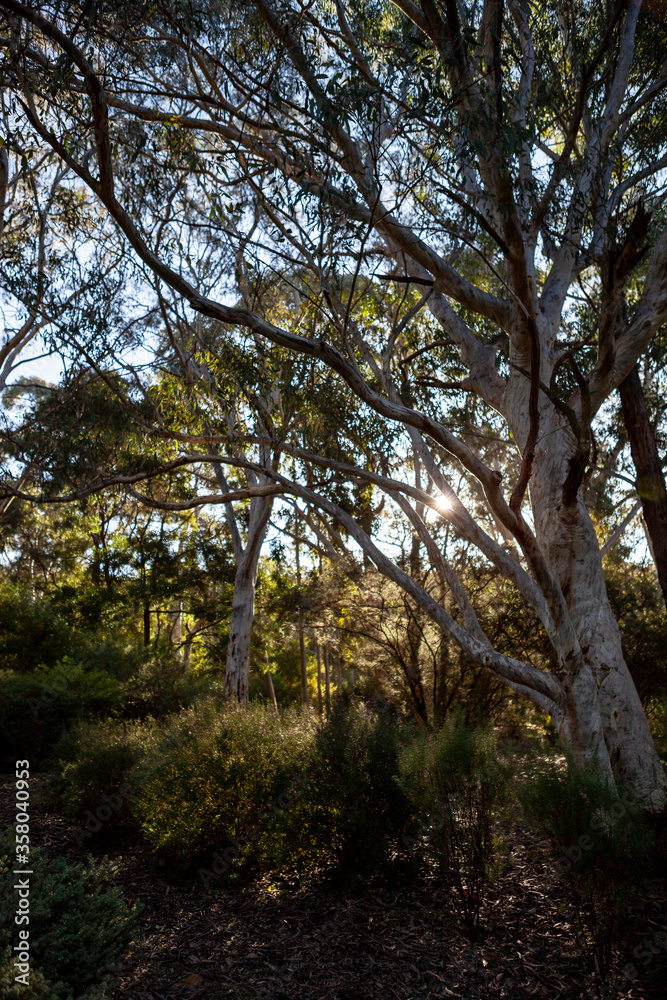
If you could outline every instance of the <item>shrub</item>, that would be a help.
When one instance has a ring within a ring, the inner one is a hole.
[[[168,861],[188,868],[233,848],[234,858],[271,867],[325,865],[344,871],[368,871],[398,850],[410,805],[394,780],[403,727],[387,710],[349,701],[337,704],[329,720],[317,725],[307,713],[289,710],[276,719],[271,709],[257,704],[243,709],[202,699],[196,705],[161,721],[89,723],[74,730],[57,746],[61,767],[58,795],[68,814],[88,818],[107,797],[123,791],[123,803],[113,820],[137,826],[152,849]]]
[[[8,830],[0,843],[0,981],[4,989],[2,995],[9,1000],[23,1000],[27,997],[43,1000],[71,1000],[96,981],[100,981],[137,929],[137,907],[127,905],[120,888],[110,885],[115,870],[110,864],[92,865],[71,864],[63,858],[48,859],[40,850],[32,851],[31,856],[30,944],[31,991],[15,983],[12,950],[17,941],[13,917],[16,905],[14,866],[14,830]]]
[[[210,687],[209,678],[192,673],[184,674],[182,666],[169,652],[152,655],[137,667],[131,677],[125,680],[121,687],[123,710],[123,717],[136,719],[155,718],[164,718],[192,704],[196,698],[208,693]]]
[[[400,747],[407,736],[402,724],[387,707],[346,696],[335,703],[329,718],[316,728],[308,761],[306,779],[292,808],[279,816],[269,843],[265,845],[266,854],[276,863],[295,862],[301,866],[320,863],[336,867],[341,874],[366,873],[393,857],[400,847],[403,830],[409,814],[409,805],[403,792],[395,782]]]
[[[72,625],[48,597],[35,597],[27,588],[4,581],[0,583],[0,668],[21,673],[33,670],[43,663],[50,667],[72,650]]]
[[[568,753],[565,767],[559,767],[554,759],[544,758],[518,792],[527,820],[549,839],[552,851],[558,862],[557,871],[569,883],[585,943],[592,953],[597,975],[605,980],[610,967],[614,944],[617,939],[636,885],[648,865],[653,837],[650,826],[636,805],[635,797],[630,793],[618,795],[603,772],[592,766],[580,766]]]
[[[138,648],[129,641],[124,641],[121,633],[116,639],[104,638],[94,634],[87,634],[76,654],[76,660],[86,672],[98,671],[122,683],[129,680],[139,672],[146,659],[146,653],[143,647]],[[127,696],[127,689],[121,688],[121,702],[124,708]]]
[[[493,822],[506,798],[510,769],[499,760],[495,735],[491,729],[467,727],[457,718],[451,718],[438,732],[420,735],[401,755],[399,782],[422,817],[418,834],[408,842],[435,862],[454,893],[466,929],[473,938],[479,934],[480,906],[489,880],[494,850]]]
[[[131,771],[139,759],[140,749],[150,728],[150,724],[130,723],[113,720],[102,722],[92,722],[81,724],[61,738],[54,751],[59,767],[59,775],[54,784],[59,803],[65,814],[77,818],[87,818],[89,813],[95,814],[112,796],[114,804],[121,800],[105,823],[105,830],[116,829],[120,826],[131,827],[135,825],[131,810],[132,788]]]
[[[0,995],[5,1000],[56,1000],[56,995],[53,991],[51,985],[44,977],[39,969],[31,968],[28,985],[15,982],[17,971],[13,964],[16,953],[12,953],[12,946],[7,945],[4,949],[0,949]]]
[[[43,763],[62,734],[76,721],[117,708],[120,698],[118,683],[104,673],[93,671],[87,672],[67,657],[51,668],[42,668],[30,674],[18,674],[12,671],[0,671],[0,759],[2,767],[9,767],[18,756],[28,756],[34,765]]]
[[[137,791],[133,809],[145,837],[153,848],[172,860],[185,865],[194,863],[210,852],[220,850],[247,834],[248,829],[256,826],[261,815],[282,793],[287,793],[303,769],[313,731],[305,718],[292,712],[277,720],[270,709],[263,706],[253,706],[243,709],[232,706],[219,707],[209,700],[182,711],[159,726],[154,726],[142,744],[141,757],[133,773]]]

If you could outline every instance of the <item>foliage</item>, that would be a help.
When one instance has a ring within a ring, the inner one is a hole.
[[[657,584],[653,566],[641,567],[628,560],[609,557],[606,564],[605,578],[610,602],[621,631],[624,655],[641,699],[645,705],[651,697],[667,696],[667,647],[665,641],[665,609],[663,597]]]
[[[497,707],[498,677],[549,709],[572,704],[562,686],[574,634],[582,637],[597,620],[608,636],[581,648],[582,670],[593,670],[598,692],[591,711],[606,724],[632,683],[602,684],[607,658],[599,643],[619,643],[606,600],[596,537],[584,503],[585,485],[597,463],[593,420],[663,324],[664,25],[638,4],[513,4],[509,15],[500,4],[309,4],[280,0],[270,5],[202,4],[150,9],[133,2],[89,8],[81,2],[44,7],[45,20],[0,12],[2,71],[10,99],[2,110],[8,186],[7,289],[17,290],[20,261],[39,244],[37,162],[53,177],[58,160],[78,178],[53,187],[53,246],[63,245],[63,268],[48,260],[57,288],[76,281],[77,240],[90,241],[115,275],[71,306],[62,322],[21,298],[21,314],[44,323],[67,361],[62,384],[32,394],[33,406],[7,422],[2,463],[8,501],[20,476],[24,498],[72,491],[84,508],[91,491],[137,485],[147,503],[170,512],[133,565],[134,614],[144,614],[144,644],[158,643],[181,554],[179,517],[204,500],[203,487],[247,486],[226,508],[229,523],[249,526],[259,457],[274,464],[263,471],[308,506],[312,545],[344,563],[363,555],[408,596],[408,648],[399,649],[418,714],[430,722],[419,663],[422,623],[448,633],[493,676],[473,708]],[[473,550],[519,593],[487,629],[490,653],[480,655],[478,626],[490,623],[475,571],[457,576],[459,552]],[[396,555],[385,532],[379,557],[371,539],[391,503],[403,497],[399,519],[412,544]],[[224,634],[224,614],[202,585],[203,565],[188,563],[200,591],[188,604],[206,603],[211,633]],[[629,777],[656,764],[650,746],[633,756],[621,742],[616,763]],[[98,531],[90,579],[115,584],[111,556]],[[462,611],[455,629],[434,598],[439,574]],[[134,304],[113,296],[119,273],[128,277]],[[209,68],[205,87],[190,56],[194,45]],[[248,139],[247,123],[271,122],[259,138]],[[636,739],[646,732],[642,711],[632,713]],[[420,544],[440,566],[420,566]],[[19,38],[25,66],[15,63],[13,39]],[[159,88],[160,108],[142,100]],[[32,248],[20,236],[31,218]],[[616,479],[617,453],[604,476]]]
[[[39,888],[31,895],[29,935],[34,1000],[71,1000],[92,984],[99,983],[138,928],[136,907],[127,904],[120,888],[112,884],[115,870],[111,864],[73,864],[60,857],[51,859],[38,849],[31,853],[31,885]],[[21,989],[14,992],[11,949],[16,943],[14,915],[16,895],[12,887],[16,879],[13,873],[14,831],[9,829],[2,839],[0,851],[0,982],[5,986],[10,982],[9,991],[2,994],[10,1000],[22,1000],[27,994]]]
[[[141,755],[133,774],[137,789],[133,810],[143,834],[150,846],[164,857],[185,865],[195,862],[211,851],[225,848],[257,822],[260,812],[290,788],[304,767],[312,731],[307,718],[288,712],[279,720],[266,708],[257,705],[244,710],[203,700],[159,725],[148,727],[141,737]]]
[[[43,668],[26,675],[7,670],[0,670],[0,766],[7,766],[19,756],[29,756],[34,766],[43,763],[62,734],[76,721],[99,714],[115,711],[120,706],[120,686],[115,679],[100,671],[86,671],[67,657],[51,668]]]
[[[142,745],[149,731],[150,723],[107,721],[80,724],[61,738],[54,751],[54,756],[58,762],[59,772],[53,786],[61,808],[66,815],[79,818],[95,812],[110,796],[120,796],[120,801],[107,823],[133,825],[130,803],[132,795],[131,772],[138,760]]]
[[[191,704],[196,697],[210,692],[212,684],[210,676],[203,673],[184,673],[181,665],[175,658],[171,650],[167,649],[155,654],[149,654],[130,678],[125,681],[121,687],[123,717],[130,719],[151,717],[163,718]]]
[[[452,716],[437,732],[422,735],[402,753],[400,761],[400,783],[423,820],[418,836],[411,841],[412,846],[435,860],[440,872],[452,889],[467,931],[474,938],[479,932],[480,908],[490,876],[495,846],[494,823],[505,800],[510,773],[508,766],[500,760],[495,735],[491,729],[467,727],[458,716]]]
[[[274,842],[266,848],[275,860],[291,861],[302,867],[318,863],[337,868],[338,875],[366,874],[384,864],[400,850],[402,833],[409,817],[409,805],[405,796],[394,780],[400,751],[412,732],[387,706],[375,700],[367,702],[349,696],[335,699],[330,715],[317,728],[311,743],[303,792],[292,809],[281,816],[277,824],[278,833],[284,837],[283,855],[273,853],[283,845]]]
[[[536,760],[528,779],[519,787],[519,796],[527,820],[549,839],[559,873],[566,878],[573,892],[579,919],[592,953],[598,975],[605,978],[609,970],[614,947],[638,882],[647,871],[653,839],[653,832],[631,789],[621,790],[620,796],[597,767],[579,765],[569,753],[563,767],[552,755]]]
[[[663,765],[667,763],[667,696],[664,695],[660,698],[657,697],[650,700],[648,706],[647,713],[653,734],[654,740],[660,754]]]
[[[29,982],[27,986],[15,981],[17,971],[13,964],[15,960],[15,951],[12,955],[12,947],[8,945],[0,953],[0,995],[6,1000],[56,1000],[51,984],[46,980],[40,969],[36,968],[31,969]]]
[[[305,714],[290,709],[277,720],[271,709],[258,704],[244,710],[203,698],[161,722],[151,719],[129,723],[116,721],[81,725],[60,741],[57,750],[61,774],[55,785],[62,808],[70,815],[83,819],[120,791],[122,800],[111,822],[138,829],[152,850],[166,860],[187,868],[244,839],[243,862],[272,868],[324,866],[345,873],[368,872],[396,853],[409,813],[408,801],[394,780],[399,752],[410,731],[385,706],[337,700],[330,718],[317,725]]]
[[[72,652],[72,636],[71,623],[51,601],[37,598],[27,588],[2,580],[0,584],[0,668],[23,673],[43,665],[51,668],[61,659]]]

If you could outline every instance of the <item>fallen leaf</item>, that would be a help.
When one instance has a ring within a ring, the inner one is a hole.
[[[198,986],[202,984],[204,980],[200,975],[192,973],[187,976],[181,981],[182,985],[190,987],[194,987]]]

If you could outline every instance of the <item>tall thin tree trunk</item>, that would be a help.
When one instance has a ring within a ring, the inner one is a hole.
[[[269,698],[269,700],[273,706],[273,710],[277,720],[278,717],[278,703],[276,700],[276,693],[273,686],[273,679],[271,675],[271,671],[269,669],[269,660],[267,655],[266,662],[266,670],[264,671],[264,675],[266,682],[266,688]]]
[[[183,647],[183,657],[182,662],[184,674],[188,674],[190,669],[191,653],[192,648],[193,636],[189,634]]]
[[[226,663],[224,692],[226,697],[245,705],[248,700],[251,644],[254,615],[254,603],[259,561],[271,508],[271,501],[263,498],[252,498],[245,548],[241,546],[236,522],[228,510],[228,519],[232,533],[237,563]]]
[[[299,630],[300,669],[302,698],[302,701],[305,706],[309,707],[309,697],[305,640],[304,635],[303,626],[301,623]]]
[[[664,600],[667,606],[667,490],[653,430],[650,421],[639,373],[636,365],[619,387],[623,416],[636,472],[636,488],[641,500],[645,524],[650,541],[650,546]]]
[[[171,610],[172,622],[172,626],[170,632],[170,639],[173,646],[177,647],[179,657],[183,657],[180,651],[182,636],[182,602],[177,598],[173,601]]]
[[[316,644],[317,670],[317,679],[318,701],[318,710],[321,717],[323,709],[322,696],[321,662],[320,645],[318,641]]]
[[[406,601],[405,608],[407,614],[406,633],[409,649],[403,666],[411,695],[419,717],[423,723],[427,725],[428,719],[422,674],[419,654],[423,637],[420,622],[424,616],[420,608],[415,604]],[[421,543],[418,535],[415,531],[412,538],[410,554],[410,574],[413,580],[420,580],[422,576]],[[415,487],[421,490],[421,464],[417,450],[413,448]],[[417,515],[421,518],[424,513],[424,504],[417,501],[416,508]]]
[[[328,718],[330,714],[331,704],[330,679],[329,658],[329,653],[328,644],[325,643],[323,648],[325,675],[325,696],[326,714]]]
[[[304,706],[309,707],[309,697],[306,654],[304,633],[303,614],[300,609],[299,614],[298,634],[299,638],[300,669],[302,700]],[[297,508],[296,527],[296,543],[295,547],[296,555],[296,581],[300,599],[301,576],[300,567],[300,544],[299,540],[300,524],[300,518]]]
[[[150,645],[150,601],[144,601],[143,617],[144,627],[144,646],[147,647]]]

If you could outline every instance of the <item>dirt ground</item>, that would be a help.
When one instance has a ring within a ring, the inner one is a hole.
[[[441,885],[414,881],[342,891],[324,883],[300,886],[295,876],[264,878],[231,888],[205,890],[199,880],[183,879],[157,866],[138,844],[89,841],[80,847],[77,826],[51,811],[39,791],[39,778],[32,788],[31,842],[45,851],[78,860],[106,855],[118,865],[117,877],[129,900],[142,902],[141,936],[125,951],[105,991],[109,1000],[222,1000],[379,1000],[454,997],[464,1000],[540,998],[562,1000],[596,996],[591,960],[580,940],[567,886],[557,883],[546,867],[542,845],[522,832],[514,836],[502,872],[488,895],[483,911],[484,939],[473,944],[463,935],[455,910]],[[661,944],[667,925],[667,883],[653,881],[625,923],[606,996],[625,1000],[665,1000],[667,996],[667,952]],[[2,795],[0,829],[12,822],[11,792],[8,781]]]

